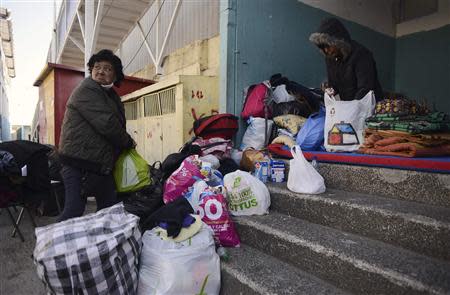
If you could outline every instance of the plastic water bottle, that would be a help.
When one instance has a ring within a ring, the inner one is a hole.
[[[229,260],[230,257],[229,256],[228,251],[224,248],[225,247],[219,246],[217,250],[217,254],[218,254],[221,260],[225,261],[225,262]]]

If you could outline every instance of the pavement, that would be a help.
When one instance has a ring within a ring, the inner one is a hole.
[[[0,214],[0,295],[27,295],[31,294],[36,295],[46,294],[44,286],[38,277],[36,272],[36,268],[33,262],[32,255],[35,245],[36,240],[34,234],[34,228],[31,223],[29,215],[25,213],[21,223],[20,228],[25,240],[23,243],[18,236],[11,237],[13,226],[5,209],[1,209]],[[35,221],[38,226],[44,226],[56,222],[56,217],[43,217],[33,215]],[[86,213],[95,211],[95,202],[88,201]],[[10,209],[16,217],[20,213]]]

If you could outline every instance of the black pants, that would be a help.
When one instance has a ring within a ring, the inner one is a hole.
[[[72,218],[82,216],[85,210],[86,202],[88,196],[95,196],[97,205],[97,211],[115,204],[118,202],[115,190],[115,183],[112,175],[101,175],[86,171],[80,169],[72,166],[64,165],[61,172],[65,188],[65,198],[64,209],[58,221],[63,221]]]

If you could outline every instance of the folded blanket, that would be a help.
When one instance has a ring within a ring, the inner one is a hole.
[[[359,152],[367,154],[380,155],[398,156],[405,157],[429,157],[446,156],[450,155],[450,144],[433,147],[428,147],[415,143],[407,142],[402,143],[398,143],[390,145],[384,146],[379,146],[375,148],[367,148],[363,147],[359,149]]]
[[[447,144],[450,144],[450,133],[436,133],[416,134],[412,134],[405,132],[390,130],[383,130],[365,129],[365,141],[363,145],[366,147],[373,147],[377,144],[380,145],[384,145],[403,142],[412,142],[420,144],[426,146],[435,146]]]
[[[409,157],[445,156],[446,155],[450,155],[450,133],[411,134],[407,132],[396,131],[394,130],[379,131],[371,129],[365,129],[365,140],[358,152],[367,154],[386,155]]]
[[[448,114],[441,112],[435,112],[430,114],[421,116],[388,114],[379,114],[369,117],[366,121],[366,127],[377,130],[393,130],[411,133],[440,132],[450,130],[450,118]]]

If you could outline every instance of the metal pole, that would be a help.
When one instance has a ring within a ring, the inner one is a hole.
[[[92,54],[92,45],[94,29],[95,6],[95,1],[93,0],[85,0],[85,4],[84,7],[85,11],[84,15],[85,21],[85,60],[85,77],[89,76],[89,73],[88,69],[87,64]]]

